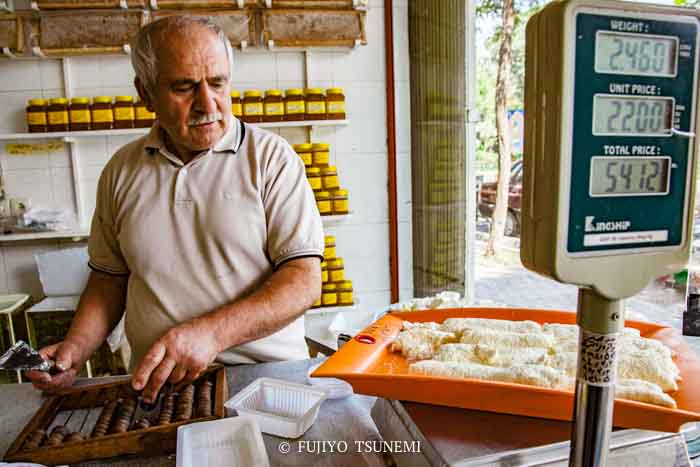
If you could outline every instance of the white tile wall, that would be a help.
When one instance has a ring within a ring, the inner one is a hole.
[[[350,204],[354,214],[350,220],[327,230],[337,235],[338,253],[345,259],[347,277],[353,281],[356,293],[363,307],[385,307],[390,300],[385,87],[384,0],[371,0],[367,21],[367,34],[369,45],[350,52],[311,52],[308,68],[303,52],[248,51],[235,53],[232,85],[238,90],[303,87],[308,73],[311,86],[344,88],[350,125],[346,127],[325,127],[313,129],[313,141],[331,143],[331,160],[338,166],[341,184],[350,190]],[[4,143],[0,142],[0,163],[3,169],[8,197],[32,197],[33,204],[74,209],[73,184],[70,156],[66,150],[27,156],[10,156],[5,153]],[[25,131],[25,105],[29,98],[63,96],[63,71],[61,60],[0,61],[0,133]],[[403,116],[399,120],[399,190],[401,277],[402,298],[409,296],[412,286],[405,259],[411,257],[405,234],[410,232],[410,169],[408,154],[411,145],[406,143],[408,106],[407,39],[405,14],[408,4],[395,1],[394,33],[397,39],[396,64],[398,75],[397,104]],[[99,57],[73,57],[68,60],[74,96],[116,95],[120,94],[137,95],[133,85],[134,74],[127,56],[103,56]],[[37,299],[41,294],[33,254],[41,251],[74,247],[70,242],[48,241],[16,244],[0,244],[0,293],[29,291]],[[79,156],[79,176],[87,228],[94,209],[94,197],[100,172],[111,155],[133,137],[98,137],[81,139],[76,146]],[[294,144],[308,141],[308,130],[296,128],[274,130]]]

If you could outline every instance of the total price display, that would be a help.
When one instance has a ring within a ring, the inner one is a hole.
[[[645,136],[670,136],[672,132],[672,118],[674,110],[674,100],[670,97],[646,97],[599,94],[594,96],[593,129],[593,135],[611,135],[628,136],[632,135]]]
[[[595,57],[595,70],[599,73],[626,74],[666,77],[672,77],[676,75],[677,65],[678,41],[676,37],[639,34],[621,33],[606,31],[601,31],[597,33]]]
[[[670,158],[666,156],[662,157],[605,157],[597,156],[591,158],[590,191],[591,197],[620,196],[663,195],[668,194]]]

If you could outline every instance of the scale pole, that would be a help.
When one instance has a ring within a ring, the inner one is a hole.
[[[593,289],[580,288],[578,298],[577,323],[579,327],[579,352],[575,395],[574,416],[569,463],[570,467],[598,467],[606,465],[612,426],[614,396],[617,367],[617,338],[624,325],[623,300],[610,300],[597,294]]]

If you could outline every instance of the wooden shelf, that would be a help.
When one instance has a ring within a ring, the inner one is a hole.
[[[118,129],[106,130],[84,131],[51,132],[43,133],[18,133],[0,134],[0,141],[25,140],[62,139],[66,141],[77,138],[108,136],[141,135],[148,133],[151,128],[135,128],[133,129]],[[278,128],[301,127],[340,126],[344,126],[349,124],[349,120],[325,120],[303,121],[279,122],[257,123],[251,124],[261,128]]]
[[[347,214],[321,216],[323,225],[325,227],[331,227],[342,223],[352,218],[352,213]]]
[[[312,315],[324,313],[347,312],[357,311],[357,300],[356,303],[352,305],[341,306],[325,307],[312,308],[306,311],[306,315]]]

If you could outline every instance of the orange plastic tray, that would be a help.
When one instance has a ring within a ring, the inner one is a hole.
[[[559,420],[572,420],[574,392],[518,384],[409,374],[407,360],[397,353],[390,352],[388,346],[401,330],[402,321],[421,322],[432,321],[440,323],[451,317],[474,317],[516,320],[530,320],[541,323],[555,323],[576,324],[575,313],[558,311],[504,308],[465,308],[393,313],[382,317],[345,345],[312,374],[317,377],[336,377],[349,382],[358,393],[393,399]],[[676,432],[687,422],[700,421],[700,361],[678,332],[670,328],[638,321],[627,321],[625,326],[639,329],[642,336],[659,340],[674,350],[678,356],[674,358],[683,379],[679,384],[679,390],[672,394],[679,408],[673,409],[634,401],[616,399],[614,407],[614,426]]]

